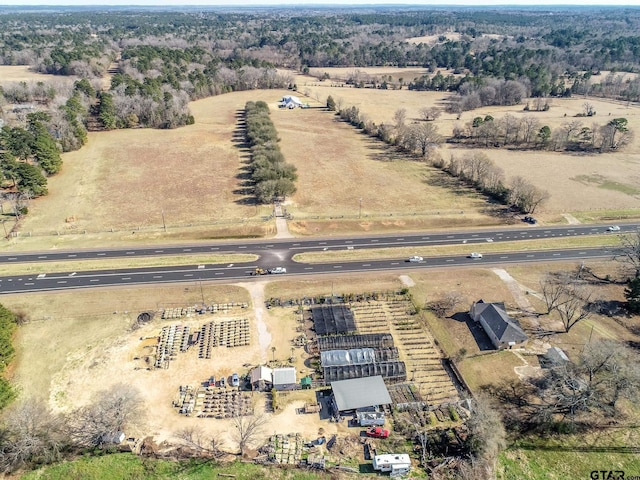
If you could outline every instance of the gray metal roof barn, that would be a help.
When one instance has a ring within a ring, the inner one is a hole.
[[[381,376],[374,376],[370,377],[351,379],[331,382],[335,402],[339,411],[353,410],[368,407],[383,405],[389,405],[392,403],[391,398]]]

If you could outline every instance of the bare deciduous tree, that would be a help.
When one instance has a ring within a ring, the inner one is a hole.
[[[216,458],[224,456],[226,452],[224,452],[225,443],[219,436],[213,435],[205,435],[201,428],[197,427],[186,427],[175,434],[183,442],[185,446],[194,450],[199,455],[204,455]]]
[[[400,128],[404,126],[406,121],[407,114],[406,109],[402,108],[399,109],[394,112],[394,119],[396,128]]]
[[[627,265],[633,269],[635,277],[640,277],[640,231],[638,231],[633,233],[620,236],[620,244],[614,256],[615,260]]]
[[[459,304],[463,302],[464,298],[462,294],[458,292],[454,291],[449,291],[439,298],[428,303],[427,307],[431,310],[437,315],[442,317],[446,316],[448,312],[452,312]]]
[[[116,384],[107,390],[98,393],[90,404],[80,408],[70,414],[67,420],[68,433],[73,442],[82,446],[102,446],[105,442],[105,437],[138,425],[143,421],[142,397],[135,387],[125,384]]]
[[[266,424],[267,420],[263,415],[252,415],[250,416],[237,416],[233,418],[233,423],[235,427],[235,436],[241,456],[244,454],[245,450],[249,444],[255,441],[258,436],[262,433],[262,427]]]
[[[561,272],[547,275],[541,283],[542,295],[547,307],[547,314],[556,311],[564,327],[565,333],[569,332],[571,328],[581,321],[589,317],[592,312],[589,305],[592,294],[580,283],[579,279],[570,277],[568,274]]]
[[[467,421],[467,425],[469,429],[469,434],[468,441],[470,452],[476,459],[481,460],[488,470],[490,474],[487,478],[495,478],[495,466],[498,455],[506,446],[506,433],[499,414],[492,408],[488,398],[480,394],[475,397],[471,404],[472,408],[470,417]]]
[[[60,459],[65,443],[59,418],[52,414],[43,403],[32,400],[28,400],[12,409],[7,413],[5,423],[0,428],[0,472],[9,473],[33,464],[46,464],[54,462]]]
[[[423,121],[433,121],[435,120],[441,115],[442,111],[437,107],[424,107],[420,109],[420,115]]]

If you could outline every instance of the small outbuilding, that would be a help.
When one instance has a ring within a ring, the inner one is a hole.
[[[250,376],[251,385],[253,390],[263,391],[270,390],[273,386],[273,370],[266,366],[261,365],[255,368],[251,371]]]
[[[350,411],[367,408],[389,405],[391,405],[392,401],[382,377],[379,375],[375,376],[344,380],[331,382],[335,406],[338,412]]]
[[[547,351],[544,356],[547,363],[552,366],[557,366],[564,365],[570,362],[568,357],[564,351],[558,347],[550,347]]]
[[[272,382],[275,389],[279,391],[286,390],[295,390],[298,386],[297,382],[296,367],[281,367],[279,368],[273,368],[273,378]]]
[[[512,319],[506,312],[504,303],[485,303],[482,299],[472,305],[469,313],[472,319],[480,324],[489,337],[494,346],[499,350],[525,344],[528,338],[515,319]]]

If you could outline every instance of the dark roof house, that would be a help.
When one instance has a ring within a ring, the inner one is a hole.
[[[479,322],[489,337],[493,344],[498,349],[510,348],[526,343],[528,337],[515,320],[506,313],[504,303],[485,303],[482,299],[473,304],[470,311],[470,315],[474,321]]]

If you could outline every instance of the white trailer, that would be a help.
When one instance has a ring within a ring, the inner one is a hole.
[[[384,454],[374,456],[373,465],[374,470],[377,470],[383,472],[390,472],[391,476],[397,476],[405,474],[409,472],[411,468],[411,462],[408,454]]]

